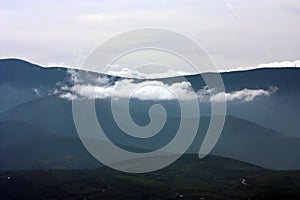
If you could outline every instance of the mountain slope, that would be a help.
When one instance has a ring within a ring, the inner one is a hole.
[[[228,101],[227,113],[244,119],[240,119],[232,116],[227,116],[225,126],[220,139],[212,153],[250,162],[265,167],[275,169],[300,169],[299,138],[290,138],[286,136],[298,136],[300,119],[298,102],[300,94],[297,87],[300,83],[299,75],[300,69],[292,68],[280,69],[261,69],[239,72],[222,73],[227,92],[248,88],[252,89],[267,88],[271,86],[278,87],[278,91],[270,97],[254,99],[252,102]],[[50,133],[56,137],[63,138],[61,146],[67,141],[75,141],[80,145],[72,117],[72,102],[61,98],[48,91],[53,91],[59,83],[65,81],[70,78],[66,69],[60,68],[45,69],[21,60],[12,59],[0,60],[0,90],[1,94],[0,103],[1,110],[0,120],[4,123],[0,133],[10,137],[9,133],[16,128],[12,125],[4,125],[11,120],[16,121],[16,126],[20,123],[27,123],[41,130],[32,132],[42,132],[46,134]],[[180,109],[175,101],[152,101],[134,100],[130,101],[130,109],[133,120],[140,125],[147,125],[150,121],[148,110],[151,105],[159,103],[165,107],[168,114],[167,122],[161,132],[148,140],[137,139],[124,134],[117,126],[112,116],[109,99],[96,100],[96,110],[98,117],[102,116],[100,122],[110,138],[116,145],[147,151],[156,150],[167,144],[175,136],[180,120]],[[197,153],[209,123],[209,117],[202,117],[197,137],[188,152]],[[186,76],[196,91],[204,86],[203,80],[200,75]],[[19,146],[26,150],[26,145],[34,146],[33,141],[38,141],[27,139],[17,145],[8,147],[17,152]],[[201,105],[201,116],[209,115],[209,105]],[[177,82],[179,78],[160,79],[165,83]],[[39,95],[33,93],[33,88],[39,88]],[[46,148],[47,140],[38,138],[44,143]],[[118,108],[118,112],[124,112],[123,108]],[[15,131],[22,135],[22,129]],[[57,151],[54,155],[60,155]],[[46,158],[52,155],[46,154]],[[55,141],[55,138],[48,141]]]
[[[229,72],[221,73],[227,93],[245,89],[267,89],[271,87],[277,87],[278,91],[268,98],[258,98],[250,102],[244,102],[236,101],[228,102],[227,113],[247,120],[253,121],[266,127],[271,128],[287,136],[300,137],[299,133],[300,127],[299,123],[300,119],[298,102],[300,101],[300,91],[298,87],[300,84],[300,68],[265,68],[245,71]],[[57,84],[64,83],[70,78],[65,68],[43,68],[25,61],[14,59],[2,59],[0,62],[0,91],[2,95],[0,99],[0,112],[5,111],[17,105],[42,97],[46,96],[57,88]],[[191,83],[193,88],[197,91],[206,85],[200,75],[193,75],[184,77]],[[176,77],[172,78],[159,79],[166,83],[173,83],[182,80]],[[206,115],[210,115],[209,105],[202,105],[202,114]],[[120,78],[116,77],[115,81]]]
[[[63,81],[67,78],[67,70],[63,68],[43,68],[25,61],[16,59],[2,59],[0,62],[0,90],[1,94],[0,103],[0,112],[22,103],[38,98],[47,94],[49,90],[55,88],[58,82]],[[34,93],[34,89],[38,89],[38,93]]]
[[[231,116],[227,116],[223,130],[220,138],[212,153],[245,161],[268,168],[277,169],[300,169],[300,138],[289,138],[270,129],[267,129],[255,123],[251,122]],[[2,120],[16,120],[21,121],[41,127],[45,130],[50,131],[61,137],[70,137],[79,140],[73,120],[70,101],[65,100],[55,97],[47,97],[23,104],[2,114]],[[155,150],[167,144],[173,137],[177,130],[178,123],[180,122],[180,118],[173,117],[169,117],[163,130],[155,137],[150,138],[146,140],[134,138],[122,132],[115,123],[110,108],[109,101],[96,101],[96,113],[106,116],[100,120],[102,128],[110,139],[117,145],[125,147],[141,149]],[[200,124],[197,136],[188,151],[191,153],[197,153],[203,140],[203,137],[207,130],[210,118],[208,117],[201,117]],[[141,122],[146,124],[149,119],[147,114],[140,113],[141,109],[133,109],[132,115]],[[6,129],[2,129],[1,132],[11,131],[9,127]],[[31,144],[22,144],[26,146]],[[120,113],[123,110],[119,109]]]
[[[101,164],[92,157],[86,150],[81,143],[79,139],[73,138],[62,137],[54,134],[39,127],[27,123],[11,120],[9,121],[4,121],[0,122],[0,170],[17,170],[26,169],[71,168],[92,168],[101,166]]]

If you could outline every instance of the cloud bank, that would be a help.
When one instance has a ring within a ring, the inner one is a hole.
[[[228,92],[216,92],[216,89],[204,87],[198,91],[193,90],[190,82],[186,81],[177,82],[170,84],[168,84],[158,80],[153,80],[137,81],[133,79],[121,79],[116,81],[113,76],[111,79],[104,75],[101,76],[85,72],[83,73],[73,70],[69,70],[70,80],[75,84],[59,84],[58,88],[51,93],[61,98],[69,100],[92,99],[103,99],[112,98],[116,99],[129,98],[133,98],[141,100],[154,100],[158,101],[169,100],[189,100],[197,98],[202,102],[220,102],[225,100],[228,101],[233,101],[250,102],[259,97],[269,97],[279,89],[275,87],[271,87],[267,90],[263,89],[248,89],[246,88],[238,91]]]
[[[181,71],[169,70],[171,69],[162,72],[152,73],[144,73],[140,71],[134,69],[126,68],[122,68],[122,70],[119,70],[111,68],[108,70],[106,74],[108,75],[115,76],[130,78],[141,79],[156,79],[170,77],[184,76],[188,75],[192,75],[192,74],[187,72]]]
[[[218,102],[222,101],[225,99],[227,100],[225,101],[230,101],[239,100],[245,102],[249,102],[254,100],[255,98],[260,96],[269,97],[279,89],[276,87],[271,87],[267,90],[259,89],[245,89],[228,93],[223,92],[221,93],[213,94],[211,97],[211,101]]]
[[[175,70],[169,69],[164,71],[154,72],[150,73],[141,71],[136,69],[133,69],[129,67],[125,67],[118,64],[114,64],[116,65],[107,65],[107,71],[104,73],[107,75],[121,77],[125,78],[142,79],[155,79],[166,78],[182,76],[195,75],[195,73],[187,72],[183,70]],[[296,67],[300,67],[300,60],[296,60],[294,61],[283,61],[267,63],[263,63],[253,66],[248,66],[240,67],[229,69],[222,69],[218,70],[219,73],[224,72],[241,71],[254,69],[265,68],[275,68]],[[71,66],[66,66],[62,63],[56,64],[55,63],[51,63],[51,64],[45,66],[48,67],[56,67],[58,66],[70,69],[81,69],[75,67],[75,68]],[[217,72],[213,70],[209,72]]]
[[[277,68],[294,67],[300,67],[300,60],[297,60],[293,61],[285,61],[277,62],[265,63],[259,64],[255,66],[251,66],[241,67],[236,68],[227,70],[219,70],[219,72],[223,72],[238,71],[254,69],[261,68]]]

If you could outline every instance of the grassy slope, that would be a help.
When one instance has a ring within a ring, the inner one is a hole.
[[[276,171],[268,170],[246,163],[230,159],[214,156],[209,156],[201,160],[194,155],[185,155],[173,164],[161,170],[155,172],[144,174],[128,174],[109,169],[105,167],[91,170],[44,170],[22,171],[2,171],[0,177],[0,199],[58,199],[137,199],[197,199],[201,198],[214,199],[272,199],[281,198],[288,199],[300,197],[300,171]],[[245,184],[243,184],[241,179],[245,179]]]

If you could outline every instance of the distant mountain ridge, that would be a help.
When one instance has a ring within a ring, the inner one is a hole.
[[[227,102],[227,113],[236,116],[253,121],[267,127],[272,128],[288,136],[293,136],[300,137],[300,127],[299,123],[300,119],[298,102],[300,102],[300,91],[298,87],[300,84],[300,68],[267,68],[263,69],[257,69],[245,71],[229,72],[221,73],[225,86],[226,92],[230,92],[243,89],[267,89],[272,86],[278,88],[278,91],[269,98],[261,98],[254,101],[246,103],[240,102]],[[63,82],[70,76],[67,72],[67,68],[44,68],[22,60],[14,59],[4,59],[0,61],[0,90],[1,94],[7,94],[0,97],[0,113],[17,105],[48,95],[47,92],[56,88],[58,83]],[[194,90],[197,91],[206,85],[200,75],[192,75],[184,77],[191,83]],[[172,78],[158,79],[164,82],[169,83],[178,81],[177,77]],[[204,115],[210,115],[205,105],[202,110]],[[33,89],[39,89],[40,94],[35,93]],[[116,82],[120,77],[115,77]],[[288,121],[282,119],[289,119]]]

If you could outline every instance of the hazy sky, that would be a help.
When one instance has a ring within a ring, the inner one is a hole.
[[[121,0],[83,1],[76,0],[64,1],[21,1],[12,0],[0,2],[0,58],[15,57],[23,59],[46,66],[57,64],[75,67],[80,66],[89,53],[104,41],[118,33],[144,27],[159,27],[178,31],[194,39],[204,47],[220,69],[229,69],[247,66],[254,66],[263,63],[300,60],[300,0],[253,0],[249,1],[239,0],[198,0],[192,1],[186,0],[150,1],[142,0],[138,1],[134,0],[128,1]]]

